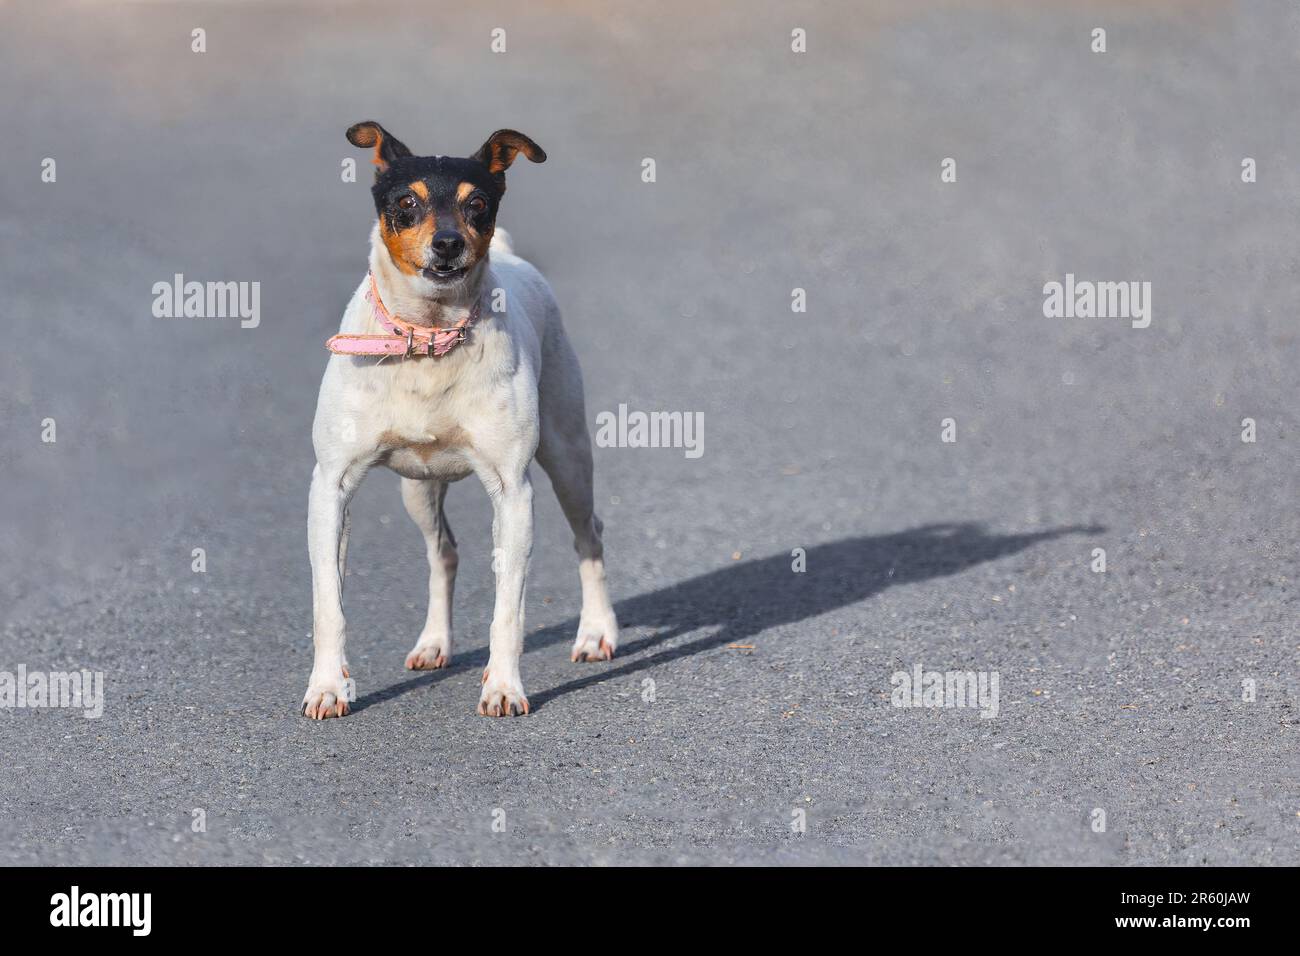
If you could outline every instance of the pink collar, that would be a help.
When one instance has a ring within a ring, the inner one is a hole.
[[[384,305],[378,291],[373,273],[368,273],[368,288],[366,299],[371,304],[378,322],[390,334],[336,334],[327,341],[326,346],[332,353],[346,355],[416,357],[445,355],[465,339],[467,331],[480,316],[481,301],[476,301],[469,313],[454,326],[449,328],[433,328],[410,323],[391,315]]]

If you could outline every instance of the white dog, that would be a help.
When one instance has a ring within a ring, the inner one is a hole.
[[[314,664],[301,711],[314,719],[347,715],[354,696],[347,662],[342,604],[349,500],[371,465],[385,465],[402,476],[402,501],[427,541],[430,598],[426,623],[405,664],[410,669],[445,668],[452,657],[451,607],[458,552],[442,506],[448,483],[475,473],[492,499],[496,598],[478,713],[499,717],[529,712],[519,670],[524,636],[525,579],[533,538],[532,491],[528,468],[534,456],[547,472],[575,536],[583,603],[572,660],[610,660],[617,646],[618,626],[606,589],[600,521],[593,510],[592,461],[580,370],[549,286],[531,265],[514,255],[503,232],[492,236],[506,171],[519,152],[535,163],[546,155],[531,139],[511,130],[496,131],[472,158],[418,157],[375,122],[363,122],[347,130],[350,143],[374,149],[377,170],[373,194],[379,218],[371,237],[370,270],[347,306],[323,379],[312,431],[317,458],[309,495],[308,544],[313,576]]]

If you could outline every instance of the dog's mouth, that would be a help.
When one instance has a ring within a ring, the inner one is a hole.
[[[455,266],[449,263],[445,264],[435,263],[421,270],[423,276],[433,281],[442,283],[451,282],[464,276],[468,271],[468,266]]]

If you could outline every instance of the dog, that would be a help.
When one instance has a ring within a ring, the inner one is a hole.
[[[316,458],[308,504],[308,547],[312,571],[314,663],[301,711],[312,719],[346,716],[356,695],[347,659],[342,600],[351,497],[370,468],[381,464],[400,475],[403,504],[424,537],[429,567],[429,601],[426,622],[404,665],[411,670],[447,668],[452,656],[451,610],[458,551],[443,508],[448,483],[476,475],[492,502],[495,604],[477,712],[486,716],[526,715],[530,710],[519,672],[524,639],[525,580],[533,542],[533,491],[528,468],[534,457],[547,473],[574,535],[583,603],[571,657],[573,661],[611,661],[618,644],[618,623],[606,589],[601,522],[594,511],[592,456],[580,367],[564,329],[552,289],[536,269],[513,253],[508,235],[494,227],[507,172],[518,155],[540,164],[547,155],[531,138],[512,130],[497,130],[471,157],[416,156],[378,123],[366,120],[346,131],[352,145],[373,150],[376,221],[372,229],[369,271],[347,306],[323,376],[312,432]]]

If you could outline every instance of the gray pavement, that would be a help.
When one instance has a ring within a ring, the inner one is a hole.
[[[1292,864],[1300,863],[1300,758],[1297,746],[1297,310],[1300,299],[1300,11],[1294,4],[742,3],[535,3],[462,5],[0,5],[0,73],[5,134],[0,176],[0,422],[0,671],[102,670],[107,686],[102,718],[56,709],[0,709],[0,863],[561,863]],[[568,530],[541,474],[523,677],[535,711],[525,719],[487,720],[474,715],[492,601],[488,500],[473,480],[453,487],[447,508],[461,546],[455,666],[443,674],[401,670],[424,616],[424,549],[389,473],[371,474],[355,501],[346,610],[359,706],[350,718],[315,724],[296,714],[310,669],[310,583],[304,526],[313,408],[328,335],[363,272],[371,211],[365,160],[342,131],[374,117],[419,152],[468,154],[496,127],[517,127],[541,143],[551,160],[514,169],[499,222],[553,283],[585,370],[590,416],[618,408],[703,412],[705,450],[598,448],[597,494],[624,643],[612,664],[568,663],[579,592]],[[261,321],[154,318],[152,284],[185,278],[261,282]],[[1152,322],[1043,316],[1043,284],[1065,278],[1152,282]],[[922,668],[998,673],[1000,713],[891,706],[891,675]],[[346,157],[359,159],[360,183],[340,181]],[[808,313],[791,313],[792,288],[807,289]],[[793,28],[807,29],[808,53],[790,52]],[[493,27],[508,31],[504,55],[488,49]],[[1107,53],[1089,51],[1096,26],[1107,29]],[[957,182],[939,181],[943,158],[957,160]],[[190,52],[193,28],[206,29],[207,53]],[[656,159],[657,182],[641,182],[642,158]],[[43,158],[57,160],[57,182],[40,181]],[[1241,182],[1243,157],[1257,161],[1257,182]]]

